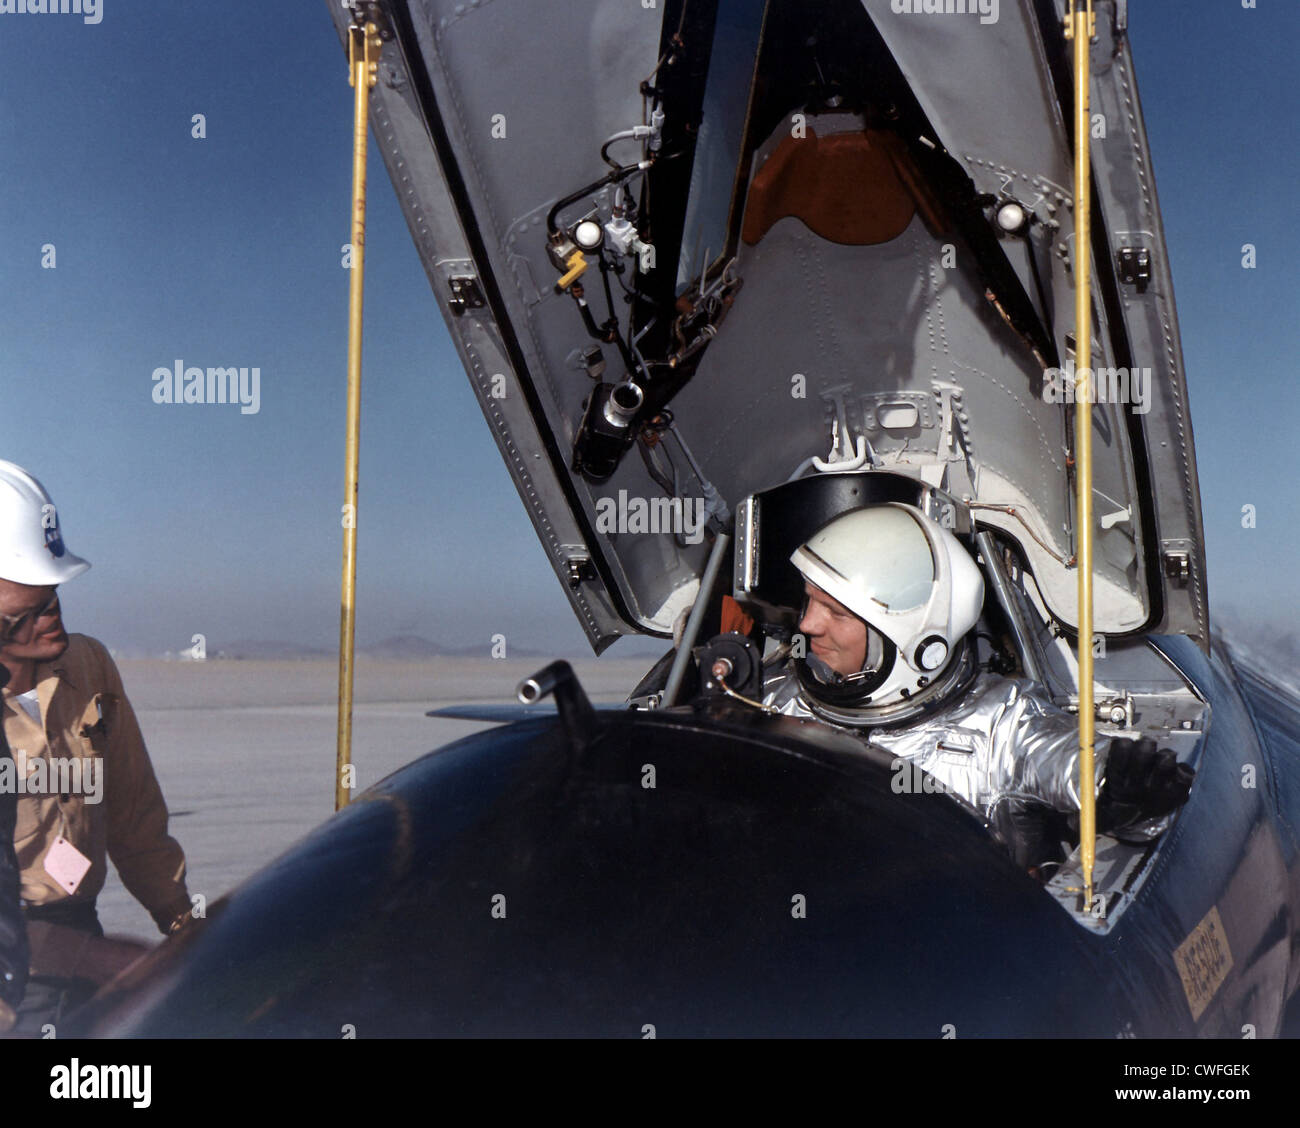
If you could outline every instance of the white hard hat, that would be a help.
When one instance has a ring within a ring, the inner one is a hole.
[[[16,464],[0,460],[0,578],[27,585],[41,586],[62,584],[86,571],[91,564],[67,551],[61,535],[56,507],[39,481]]]
[[[913,506],[890,502],[853,511],[832,520],[789,558],[802,575],[872,627],[887,643],[882,663],[870,678],[860,679],[861,702],[876,709],[903,701],[930,685],[949,665],[962,639],[976,625],[983,605],[984,587],[979,567],[956,537]]]

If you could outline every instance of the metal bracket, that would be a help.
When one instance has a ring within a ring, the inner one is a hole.
[[[1186,551],[1167,551],[1163,557],[1166,575],[1177,586],[1186,587],[1190,579],[1191,569],[1190,553]]]
[[[377,81],[379,60],[384,42],[391,41],[394,35],[383,7],[375,0],[343,0],[342,7],[353,16],[348,30],[349,83],[355,86],[357,51],[361,52],[368,86],[373,87]]]
[[[733,581],[733,588],[736,593],[746,594],[754,590],[759,582],[760,502],[750,495],[739,504],[735,513],[735,539]]]
[[[566,562],[566,577],[569,588],[576,590],[583,582],[593,581],[598,578],[595,568],[589,556],[570,556]]]
[[[476,277],[471,275],[454,275],[447,280],[450,292],[449,305],[453,314],[459,317],[468,310],[482,308],[486,303]]]
[[[1094,701],[1094,708],[1096,719],[1119,727],[1133,727],[1135,717],[1134,700],[1127,690],[1116,696]],[[1072,695],[1066,707],[1068,712],[1078,714],[1079,703],[1077,697]]]
[[[1120,279],[1124,284],[1135,286],[1139,293],[1145,293],[1151,280],[1151,261],[1149,249],[1142,247],[1124,246],[1117,252],[1117,262]]]
[[[340,0],[340,6],[351,15],[352,26],[363,27],[368,23],[373,23],[381,40],[388,41],[395,37],[384,4],[379,0]]]
[[[1076,13],[1075,0],[1068,0],[1064,28],[1064,38],[1068,40],[1072,39],[1074,35],[1074,26]],[[1089,39],[1095,41],[1097,37],[1096,28],[1096,14],[1093,8],[1092,0],[1086,0],[1086,13],[1088,20]]]
[[[1132,517],[1131,507],[1125,507],[1116,511],[1108,513],[1100,517],[1099,522],[1100,527],[1104,530],[1108,530],[1117,524],[1131,521]]]
[[[832,411],[831,434],[831,448],[826,460],[813,455],[812,464],[821,473],[859,469],[873,461],[865,437],[858,435],[855,442],[851,430],[843,394],[846,389],[837,389],[821,395]]]

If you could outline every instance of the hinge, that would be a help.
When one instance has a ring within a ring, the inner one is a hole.
[[[1148,288],[1151,278],[1151,257],[1148,248],[1126,246],[1119,249],[1117,256],[1117,262],[1120,279],[1124,284],[1135,286],[1139,293],[1144,293]]]
[[[458,275],[449,277],[448,284],[450,292],[449,303],[452,313],[456,316],[462,316],[467,310],[482,308],[486,303],[476,277],[471,275]]]
[[[566,562],[566,577],[568,585],[571,589],[576,589],[584,582],[593,581],[598,578],[596,571],[589,556],[579,556],[575,555],[568,558]]]

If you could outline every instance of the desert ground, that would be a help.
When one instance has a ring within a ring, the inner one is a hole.
[[[337,664],[330,661],[204,661],[122,660],[119,665],[171,812],[171,832],[186,850],[189,889],[212,902],[247,878],[332,814],[336,745]],[[485,723],[426,717],[428,709],[469,702],[513,703],[516,684],[547,663],[542,659],[490,659],[437,658],[411,662],[358,659],[356,671],[352,761],[357,769],[357,794],[415,758],[491,725]],[[572,662],[593,701],[621,702],[654,659],[591,658]],[[107,934],[157,939],[152,919],[122,886],[112,869],[99,901],[100,918]]]

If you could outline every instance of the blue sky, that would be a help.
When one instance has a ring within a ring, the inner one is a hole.
[[[180,650],[199,632],[211,641],[256,638],[329,646],[337,639],[347,288],[339,247],[348,240],[351,104],[345,60],[322,0],[234,0],[204,4],[157,0],[104,0],[103,21],[90,27],[74,16],[0,15],[0,281],[1,454],[41,476],[59,504],[68,544],[95,567],[63,593],[69,624],[129,650]],[[1147,3],[1130,5],[1131,33],[1174,272],[1199,460],[1214,610],[1293,621],[1300,594],[1296,435],[1300,422],[1290,369],[1297,310],[1297,99],[1292,81],[1300,5],[1264,0],[1252,11],[1231,0]],[[360,538],[359,639],[414,632],[461,647],[502,632],[518,646],[579,653],[586,645],[534,535],[454,354],[381,162],[371,146]],[[189,365],[260,367],[261,411],[245,416],[233,405],[170,407],[153,403],[151,373],[180,359]],[[1258,270],[1241,270],[1241,244],[1258,246]],[[1241,505],[1257,505],[1258,528],[1241,529]],[[53,243],[58,268],[41,269],[41,246]],[[206,140],[190,137],[194,113],[206,115]]]

